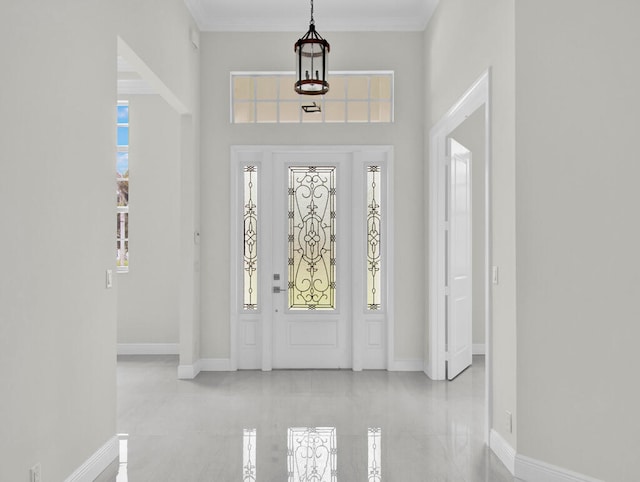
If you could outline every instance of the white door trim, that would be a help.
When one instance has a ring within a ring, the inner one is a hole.
[[[271,293],[273,282],[270,278],[273,271],[271,255],[267,250],[266,243],[258,241],[259,270],[270,275],[260,277],[261,300],[259,309],[254,313],[248,313],[242,309],[242,247],[238,240],[242,239],[243,229],[241,206],[242,186],[239,166],[255,164],[262,173],[261,185],[273,186],[270,170],[261,168],[269,166],[275,154],[288,153],[348,153],[353,157],[352,173],[374,164],[384,166],[383,241],[382,249],[385,290],[384,309],[379,312],[368,312],[362,304],[352,302],[351,336],[352,344],[351,355],[352,369],[356,371],[369,368],[382,368],[393,369],[394,351],[393,335],[394,331],[393,278],[393,147],[356,145],[334,146],[271,146],[267,145],[249,146],[231,146],[230,259],[230,369],[247,368],[271,370],[273,357],[272,320],[273,305]],[[366,239],[366,224],[363,215],[366,204],[366,192],[362,185],[352,191],[353,231],[363,233],[362,240]],[[272,237],[272,224],[266,221],[270,218],[271,203],[268,189],[258,187],[259,217],[258,223],[259,235]],[[365,274],[355,275],[365,269],[366,262],[353,255],[352,260],[354,300],[358,298],[357,291],[363,294],[366,287]],[[242,346],[243,326],[252,326],[250,336],[255,340],[254,349],[248,350]],[[357,245],[359,236],[352,236],[352,249],[363,249]]]
[[[490,87],[490,68],[480,77],[448,111],[430,131],[429,174],[429,319],[428,327],[429,335],[429,353],[425,365],[425,373],[433,380],[445,380],[446,349],[445,340],[445,255],[444,224],[445,200],[446,195],[445,182],[446,145],[447,137],[475,111],[484,104],[485,107],[485,171],[484,175],[485,189],[485,253],[484,258],[485,296],[485,338],[486,342],[485,377],[485,442],[489,442],[489,429],[491,425],[492,401],[492,365],[491,361],[492,349],[491,324],[492,308],[490,274],[492,241],[491,230],[491,110]]]

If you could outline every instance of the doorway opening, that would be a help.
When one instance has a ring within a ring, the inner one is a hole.
[[[489,441],[492,408],[491,331],[491,289],[490,278],[491,256],[491,176],[490,73],[488,69],[465,93],[430,131],[429,178],[430,193],[429,204],[429,294],[428,356],[425,365],[425,372],[432,380],[444,380],[453,376],[471,362],[471,353],[485,352],[485,443]],[[479,139],[478,147],[471,150],[467,173],[466,161],[460,161],[451,150],[453,139],[467,143],[474,142],[461,139],[466,129],[474,118],[482,121],[468,139]],[[476,176],[468,178],[473,188],[463,191],[464,195],[454,200],[456,176],[463,181],[475,168]],[[476,224],[471,221],[471,206],[474,202],[473,192],[476,187],[481,190],[481,207],[475,211]],[[474,343],[472,318],[481,319],[480,326],[475,329],[477,338],[484,331],[483,343]],[[464,287],[456,286],[455,276],[460,275],[461,263],[463,258]],[[458,323],[457,311],[462,312],[463,326]],[[482,159],[478,170],[472,160]],[[461,204],[461,212],[452,212],[457,208],[456,203]],[[479,225],[481,234],[474,236]],[[468,204],[470,211],[463,211]],[[464,299],[458,307],[455,303]]]
[[[472,159],[472,151],[450,135],[447,140],[448,154],[445,175],[447,193],[445,207],[445,223],[442,227],[446,245],[445,265],[446,303],[445,331],[447,356],[446,365],[446,378],[450,381],[472,365],[473,321],[473,263],[472,248],[475,237],[472,229],[473,219],[476,208],[472,201],[473,172],[476,167]]]
[[[118,216],[118,248],[125,247],[125,252],[120,248],[119,259],[127,261],[128,272],[119,270],[116,286],[118,293],[118,338],[117,353],[121,355],[180,355],[178,377],[194,378],[195,347],[192,341],[196,330],[196,314],[193,308],[197,292],[196,273],[182,268],[194,266],[199,257],[193,233],[197,233],[194,216],[195,198],[184,194],[192,192],[197,183],[195,174],[196,158],[193,149],[196,129],[189,109],[166,85],[123,39],[117,37],[117,98],[127,101],[126,106],[126,136],[119,132],[123,125],[119,123],[118,142],[121,135],[126,139],[126,151],[120,144],[118,160],[119,184],[126,184],[128,225],[121,227],[121,207]],[[129,151],[131,151],[131,213],[128,205]],[[128,133],[129,124],[131,128],[130,144]]]

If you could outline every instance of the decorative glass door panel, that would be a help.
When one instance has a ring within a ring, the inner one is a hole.
[[[288,291],[288,308],[304,310],[335,310],[336,282],[336,166],[321,167],[315,166],[290,166],[288,170],[288,267],[289,274]]]

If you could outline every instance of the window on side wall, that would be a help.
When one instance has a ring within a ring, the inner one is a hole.
[[[116,162],[117,206],[116,245],[117,251],[117,272],[128,272],[129,268],[129,152],[129,103],[126,101],[118,101],[117,110],[117,157]]]

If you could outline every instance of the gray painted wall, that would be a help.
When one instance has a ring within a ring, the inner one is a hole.
[[[513,0],[448,0],[440,3],[425,32],[425,119],[427,132],[483,73],[486,69],[491,68],[492,176],[492,261],[500,270],[500,284],[492,286],[493,319],[492,324],[493,412],[494,428],[513,447],[517,450],[516,375],[516,296],[515,219],[515,102],[514,91],[515,57],[514,29],[515,21]],[[514,432],[509,434],[504,423],[506,410],[514,415]]]
[[[130,268],[128,273],[118,274],[117,292],[118,298],[118,343],[179,343],[179,322],[180,204],[180,117],[159,95],[132,95],[118,98],[130,101],[130,175],[129,240]]]
[[[640,256],[640,226],[638,222],[640,163],[635,144],[639,128],[640,94],[637,86],[640,70],[637,49],[640,44],[640,4],[632,0],[615,0],[605,3],[593,0],[516,2],[517,52],[516,58],[517,148],[518,375],[519,453],[604,480],[627,482],[638,480],[637,456],[640,451],[640,388],[637,371],[637,348],[640,337]]]
[[[188,40],[188,30],[193,23],[182,1],[162,0],[154,3],[119,0],[104,2],[34,0],[28,3],[4,1],[0,18],[0,57],[6,66],[0,75],[0,135],[2,175],[0,179],[0,214],[4,226],[0,249],[4,256],[0,288],[0,426],[1,480],[27,481],[30,467],[41,462],[44,480],[62,481],[116,434],[116,345],[117,289],[105,289],[105,269],[115,269],[114,239],[115,185],[116,36],[120,34],[191,110],[197,99],[197,57]]]
[[[392,144],[395,148],[395,307],[395,358],[415,361],[421,366],[423,351],[424,314],[421,301],[426,293],[424,265],[427,250],[423,230],[423,217],[419,214],[425,187],[423,181],[423,84],[420,76],[422,71],[421,33],[332,33],[328,35],[332,50],[330,64],[332,70],[395,70],[395,124],[256,125],[231,125],[229,119],[229,75],[231,71],[294,70],[293,44],[298,37],[289,33],[207,33],[202,35],[202,141],[201,145],[202,237],[202,358],[229,358],[229,250],[230,146],[236,144],[296,144],[300,145],[363,144]],[[256,44],[269,45],[268,49],[255,49]]]

